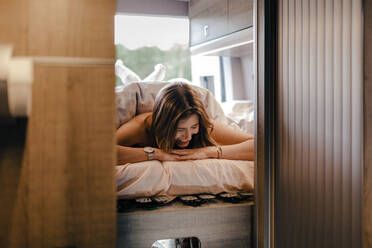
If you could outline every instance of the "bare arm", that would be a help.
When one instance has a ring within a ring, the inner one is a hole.
[[[143,148],[138,148],[123,146],[117,145],[117,164],[120,165],[128,163],[140,162],[148,160],[147,159],[147,155],[143,150]]]
[[[131,146],[137,145],[145,142],[145,126],[144,121],[147,115],[139,115],[129,121],[121,126],[116,132],[117,150],[117,164],[121,164],[145,161],[147,160],[147,154],[143,150],[143,148],[136,148]]]
[[[247,160],[254,160],[254,140],[252,136],[244,132],[239,130],[235,130],[228,126],[218,122],[213,121],[214,128],[211,133],[212,137],[220,144],[222,145],[221,150],[222,148],[222,158],[226,159]]]
[[[141,147],[150,145],[147,136],[145,124],[145,119],[152,113],[146,113],[137,116],[121,126],[116,132],[117,148],[117,165],[129,163],[148,161],[148,157],[147,153]],[[160,149],[154,148],[154,159],[162,161],[167,160],[177,160],[179,156],[174,154],[169,154],[162,151]],[[131,147],[133,146],[142,146],[140,147]]]
[[[215,140],[218,143],[222,145],[229,145],[241,143],[245,141],[252,140],[253,140],[253,136],[250,135],[245,132],[238,130],[233,129],[233,128],[219,122],[213,121],[212,122],[212,123],[214,127],[211,133],[211,135]]]
[[[118,165],[122,165],[127,163],[131,163],[147,161],[148,157],[147,153],[144,152],[143,148],[139,148],[123,146],[117,145],[117,163]],[[173,161],[180,160],[180,156],[176,154],[171,154],[164,152],[158,148],[154,148],[154,154],[153,158],[154,160],[165,161]]]
[[[212,137],[221,145],[222,155],[220,158],[226,159],[237,160],[254,160],[254,141],[253,137],[244,132],[232,129],[232,128],[223,124],[216,122],[212,122],[214,127],[211,133]],[[205,147],[205,148],[174,150],[172,153],[176,154],[181,156],[181,160],[201,159],[212,158],[218,158],[218,152],[216,147]]]

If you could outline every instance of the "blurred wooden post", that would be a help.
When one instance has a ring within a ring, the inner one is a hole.
[[[114,41],[114,19],[116,0],[100,0],[96,1],[84,0],[79,1],[69,0],[59,1],[37,0],[33,1],[21,0],[10,1],[0,0],[0,44],[9,43],[14,45],[13,56],[29,56],[34,58],[34,75],[31,116],[27,119],[27,129],[24,121],[7,126],[0,126],[0,247],[115,247],[116,233],[115,183],[113,169],[115,162],[115,145],[114,60],[115,56]]]

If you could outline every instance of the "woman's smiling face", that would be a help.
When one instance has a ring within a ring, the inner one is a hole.
[[[193,135],[198,133],[199,131],[199,119],[198,115],[194,114],[190,115],[190,116],[180,120],[178,123],[176,131],[175,142],[176,140],[176,146],[180,148],[186,148],[189,144],[191,140]]]

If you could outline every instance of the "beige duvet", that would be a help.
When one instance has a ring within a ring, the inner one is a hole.
[[[161,162],[156,160],[122,165],[115,168],[117,180],[117,193],[119,198],[130,198],[159,195],[166,195],[171,196],[195,194],[207,193],[216,194],[223,192],[231,192],[244,191],[253,192],[254,186],[254,162],[250,161],[245,161],[218,159],[207,159],[203,160],[171,162]]]

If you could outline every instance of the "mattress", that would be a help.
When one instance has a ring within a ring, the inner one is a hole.
[[[206,193],[211,194],[218,194],[222,192],[240,192],[238,191],[250,192],[254,191],[254,161],[229,160],[223,159],[205,159],[203,160],[181,161],[169,161],[161,162],[156,160],[134,163],[129,163],[124,165],[116,166],[117,188],[117,192],[118,198],[129,198],[146,197],[159,195],[174,196]]]

